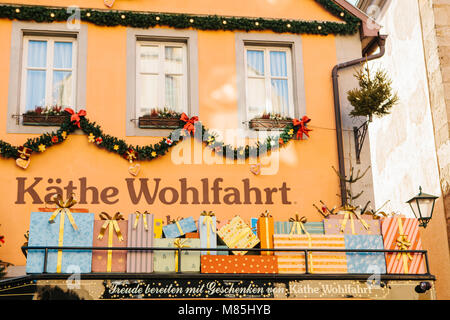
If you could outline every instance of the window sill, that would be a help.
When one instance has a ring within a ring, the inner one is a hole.
[[[249,121],[249,128],[250,130],[259,131],[265,131],[269,130],[278,131],[282,131],[288,124],[292,123],[292,120],[282,120],[262,119],[253,119]]]

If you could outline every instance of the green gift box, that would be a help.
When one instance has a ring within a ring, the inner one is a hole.
[[[153,266],[154,272],[164,273],[177,272],[178,270],[178,252],[174,250],[155,250],[153,254]],[[196,238],[164,238],[160,239],[154,239],[154,247],[171,248],[175,248],[179,247],[184,248],[200,248],[200,239]],[[181,272],[200,272],[200,251],[193,251],[183,250],[181,253]]]

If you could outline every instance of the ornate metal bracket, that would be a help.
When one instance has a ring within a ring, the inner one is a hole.
[[[356,160],[357,164],[360,164],[360,155],[368,129],[368,121],[366,121],[359,127],[353,127],[355,143]]]

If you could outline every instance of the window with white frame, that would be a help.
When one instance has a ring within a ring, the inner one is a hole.
[[[248,45],[245,48],[245,72],[246,94],[246,111],[247,121],[266,113],[277,114],[286,117],[294,117],[293,80],[292,72],[291,47],[252,46]]]
[[[75,38],[55,37],[23,36],[22,74],[20,104],[21,113],[28,111],[33,110],[37,107],[42,107],[59,106],[63,108],[76,106],[76,80],[77,42]]]
[[[186,44],[182,42],[166,42],[144,41],[138,41],[136,49],[136,116],[139,117],[149,114],[152,109],[167,109],[181,113],[182,112],[188,113],[188,96],[187,73],[187,51]]]

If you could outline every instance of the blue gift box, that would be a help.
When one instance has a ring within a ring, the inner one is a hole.
[[[201,215],[199,219],[199,225],[198,223],[199,228],[200,242],[200,246],[203,248],[216,248],[217,246],[217,235],[216,218],[215,216],[211,216],[212,221],[210,225],[208,225],[208,223],[204,220],[208,217],[207,216],[203,216]],[[211,255],[216,255],[218,251],[202,251],[201,254],[204,255],[210,254]],[[207,228],[210,227],[209,232],[209,242],[208,239],[208,232]]]
[[[54,223],[50,223],[49,220],[53,213],[49,212],[32,212],[30,218],[29,240],[28,246],[58,246],[58,241],[59,237],[61,213],[56,216]],[[72,215],[78,230],[75,231],[66,214],[64,219],[63,242],[63,246],[84,247],[92,247],[93,239],[94,213],[72,213]],[[61,273],[91,273],[92,252],[88,250],[62,250]],[[28,273],[42,273],[44,270],[44,250],[36,250],[28,249],[26,271]],[[48,250],[47,261],[47,272],[52,273],[57,272],[57,264],[58,250]]]
[[[292,231],[293,222],[287,221],[284,222],[276,221],[274,223],[274,234],[288,234]],[[321,222],[309,222],[303,223],[304,227],[305,227],[307,232],[311,234],[325,234],[324,229],[324,225],[323,221]],[[303,230],[301,234],[304,234]]]
[[[360,273],[373,274],[382,274],[386,273],[386,265],[384,253],[371,253],[346,253],[347,257],[347,267],[348,273],[355,273],[362,274]],[[384,249],[383,240],[381,235],[344,235],[345,239],[345,249]]]
[[[163,231],[165,238],[175,238],[183,236],[186,233],[191,232],[195,232],[197,231],[197,227],[195,222],[193,218],[189,217],[184,219],[177,221],[177,223],[174,223],[163,226]]]
[[[256,236],[257,234],[257,224],[258,218],[251,218],[251,227],[252,231]]]

